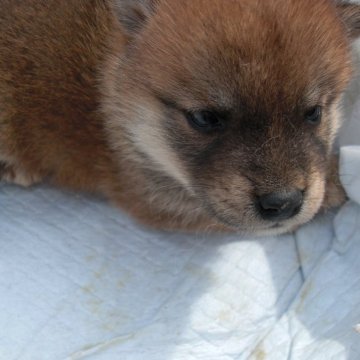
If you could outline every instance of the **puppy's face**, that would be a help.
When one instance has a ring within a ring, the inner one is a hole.
[[[247,232],[264,233],[278,233],[288,231],[311,219],[320,208],[324,195],[327,164],[339,120],[337,112],[338,102],[351,74],[348,33],[341,12],[331,1],[293,0],[254,1],[247,0],[167,0],[145,5],[152,14],[136,35],[115,77],[112,128],[112,140],[115,144],[123,125],[140,155],[155,167],[187,188],[209,214],[221,222]]]

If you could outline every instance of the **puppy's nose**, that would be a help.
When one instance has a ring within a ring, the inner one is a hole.
[[[303,192],[299,190],[295,189],[266,194],[258,197],[258,209],[261,216],[264,220],[275,221],[286,220],[291,218],[298,214],[300,210],[303,203]]]

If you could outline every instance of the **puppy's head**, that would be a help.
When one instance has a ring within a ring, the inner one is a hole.
[[[312,218],[323,202],[327,165],[334,137],[339,125],[338,103],[351,75],[350,50],[351,39],[357,36],[360,28],[360,10],[359,6],[325,0],[227,0],[184,0],[136,1],[116,0],[119,17],[129,38],[129,45],[112,74],[109,129],[114,147],[125,130],[140,155],[155,168],[183,185],[197,198],[209,214],[224,223],[250,232],[263,233],[278,233],[290,230]]]

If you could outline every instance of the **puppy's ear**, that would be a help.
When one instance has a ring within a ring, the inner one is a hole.
[[[353,39],[357,39],[360,35],[360,5],[355,4],[344,1],[337,1],[336,5],[340,17],[343,23],[347,30],[349,35]]]
[[[131,36],[139,32],[155,10],[155,6],[156,0],[114,0],[114,6],[115,12],[120,22],[123,26],[125,31]]]

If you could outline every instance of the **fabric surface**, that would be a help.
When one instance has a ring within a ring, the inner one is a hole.
[[[360,335],[354,329],[360,318],[360,185],[360,147],[347,147],[342,150],[342,166],[351,201],[335,216],[329,215],[303,227],[296,234],[259,240],[230,237],[181,236],[176,234],[154,232],[139,227],[123,214],[101,201],[44,187],[27,190],[11,186],[1,186],[0,191],[0,359],[130,359],[176,360],[181,359],[277,359],[360,359]]]
[[[139,227],[125,215],[101,201],[44,187],[28,190],[6,185],[0,186],[0,359],[40,360],[57,359],[152,359],[156,360],[205,359],[223,360],[234,359],[360,359],[360,335],[354,329],[360,321],[360,146],[344,147],[341,154],[344,183],[351,199],[336,216],[331,214],[303,227],[295,234],[276,238],[239,240],[236,236],[224,237],[188,236],[150,231]]]

